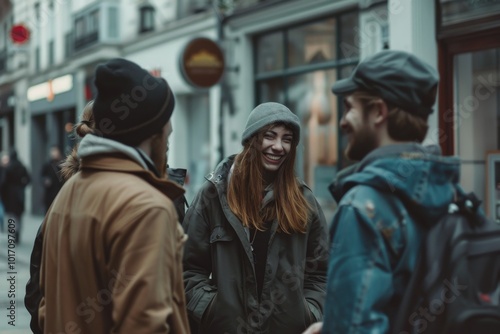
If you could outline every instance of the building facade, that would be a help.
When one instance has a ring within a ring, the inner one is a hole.
[[[269,101],[283,102],[300,118],[303,128],[296,168],[297,172],[313,190],[329,217],[336,206],[326,188],[337,172],[350,163],[343,155],[344,139],[338,128],[343,105],[329,90],[335,81],[347,76],[362,58],[384,49],[399,49],[414,53],[439,69],[441,81],[436,112],[429,117],[430,129],[425,143],[440,145],[445,154],[456,154],[462,158],[462,182],[466,190],[475,191],[487,205],[488,213],[495,218],[500,197],[499,127],[500,5],[496,0],[158,0],[138,1],[130,0],[34,0],[16,1],[0,0],[0,44],[0,149],[4,151],[15,146],[24,162],[30,166],[34,177],[31,192],[31,211],[41,213],[40,169],[52,144],[66,151],[74,142],[70,131],[84,105],[94,97],[93,74],[96,65],[112,57],[124,57],[167,79],[175,94],[177,103],[173,119],[174,130],[169,151],[170,166],[188,169],[187,195],[190,200],[203,181],[203,176],[225,156],[241,151],[240,137],[249,113],[259,103]],[[210,87],[197,87],[184,78],[180,63],[188,42],[201,37],[215,41],[224,52],[224,75],[218,84]],[[10,42],[9,33],[12,25],[26,24],[31,32],[30,42],[20,45]]]
[[[326,189],[337,171],[349,163],[343,155],[344,147],[343,136],[337,132],[343,106],[329,91],[335,81],[348,75],[356,64],[365,57],[386,48],[404,50],[415,54],[438,69],[441,77],[438,99],[434,112],[429,119],[430,128],[424,144],[439,145],[445,155],[457,155],[462,159],[461,181],[466,191],[474,191],[485,204],[488,215],[500,222],[500,148],[498,128],[500,79],[500,1],[480,0],[378,0],[346,1],[277,1],[261,2],[254,7],[236,11],[225,20],[225,42],[229,44],[227,55],[237,72],[229,72],[229,83],[234,100],[239,102],[224,120],[228,125],[223,139],[228,151],[236,151],[239,145],[236,129],[241,129],[252,106],[270,100],[285,103],[301,118],[304,131],[296,168],[298,173],[311,187],[329,216],[336,207]]]
[[[42,165],[48,158],[50,146],[58,146],[62,152],[68,153],[76,140],[72,132],[73,127],[85,105],[96,95],[93,80],[94,70],[97,65],[111,58],[122,57],[134,60],[154,74],[165,76],[178,96],[175,123],[184,124],[189,121],[183,109],[200,111],[207,119],[198,119],[198,115],[193,115],[196,124],[209,125],[210,113],[206,110],[217,106],[210,106],[210,98],[218,88],[204,90],[201,94],[193,94],[194,89],[187,87],[178,74],[176,57],[181,51],[187,38],[193,34],[215,37],[216,25],[210,1],[188,1],[166,0],[147,1],[123,0],[30,0],[18,1],[0,0],[0,151],[6,152],[13,148],[17,150],[22,161],[28,166],[32,176],[32,182],[27,191],[27,210],[33,213],[43,214],[41,176]],[[183,132],[177,130],[170,144],[173,165],[186,168],[192,161],[187,161],[188,147],[194,142],[179,135]],[[11,30],[16,26],[26,27],[30,34],[27,42],[21,44],[12,41]],[[210,155],[210,130],[204,126],[197,133],[204,133],[207,146],[192,154],[199,157]],[[164,48],[156,49],[159,35]],[[153,55],[142,60],[143,55]],[[206,168],[215,162],[209,161]],[[193,23],[199,28],[193,29]],[[146,46],[139,43],[146,41]]]
[[[462,162],[461,171],[461,181],[466,189],[474,190],[483,201],[486,211],[490,217],[500,223],[500,15],[500,1],[479,0],[475,1],[452,1],[440,0],[437,5],[436,20],[436,33],[438,44],[438,58],[441,81],[439,93],[439,141],[445,153],[460,156]]]

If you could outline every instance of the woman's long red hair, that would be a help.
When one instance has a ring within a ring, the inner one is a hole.
[[[264,231],[264,223],[277,218],[279,226],[278,230],[288,234],[295,232],[305,233],[307,227],[309,206],[300,188],[300,184],[295,175],[294,166],[296,154],[296,144],[299,138],[294,137],[290,151],[279,169],[273,182],[274,200],[261,210],[262,197],[264,192],[263,171],[261,146],[265,132],[276,125],[283,125],[289,130],[293,130],[284,123],[276,123],[264,128],[246,142],[242,152],[235,157],[233,172],[229,182],[227,197],[230,208],[235,215],[242,221],[242,225]]]

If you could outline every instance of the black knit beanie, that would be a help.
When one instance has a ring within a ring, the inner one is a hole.
[[[125,59],[116,58],[97,66],[95,73],[95,85],[97,89],[97,94],[93,106],[93,111],[96,127],[103,137],[112,139],[127,145],[135,146],[151,136],[161,132],[161,130],[171,117],[175,103],[174,95],[164,78],[157,78],[136,64]]]

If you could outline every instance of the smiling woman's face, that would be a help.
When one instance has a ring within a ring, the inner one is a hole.
[[[261,160],[265,171],[272,172],[276,172],[280,167],[290,151],[293,140],[293,132],[285,127],[284,125],[277,125],[268,130],[264,134],[261,149]]]

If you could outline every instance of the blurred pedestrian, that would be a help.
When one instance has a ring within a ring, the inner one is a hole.
[[[83,139],[64,164],[62,173],[68,180],[57,195],[42,224],[40,238],[44,239],[39,282],[42,298],[39,305],[38,324],[37,330],[47,333],[74,331],[86,333],[188,333],[188,327],[182,277],[182,250],[186,237],[181,228],[172,200],[182,195],[184,191],[181,187],[165,179],[167,142],[172,129],[170,120],[175,104],[173,93],[164,79],[154,77],[134,63],[123,59],[113,59],[96,67],[95,78],[97,97],[93,104],[88,105],[76,130]]]
[[[301,333],[309,324],[322,319],[326,280],[327,250],[327,229],[323,213],[312,192],[295,174],[294,167],[297,147],[300,137],[300,121],[285,105],[270,102],[259,105],[250,113],[242,138],[243,149],[241,153],[229,157],[222,161],[210,175],[188,209],[183,225],[189,237],[185,247],[184,266],[184,279],[192,333]]]
[[[1,189],[1,195],[5,213],[5,220],[12,219],[15,225],[15,242],[19,244],[22,228],[22,218],[25,208],[25,187],[29,184],[31,179],[28,171],[22,162],[18,158],[16,150],[12,150],[9,156],[8,162],[4,170],[4,180]]]
[[[44,195],[43,199],[46,212],[64,183],[60,174],[61,169],[60,165],[62,162],[62,156],[60,151],[57,146],[51,146],[49,154],[49,160],[43,165],[41,173],[42,183],[44,190]]]
[[[405,52],[391,50],[378,53],[362,61],[348,78],[339,81],[332,87],[333,93],[344,96],[344,112],[340,125],[349,140],[345,152],[349,158],[360,162],[339,173],[335,182],[330,188],[334,197],[339,204],[331,226],[331,249],[328,272],[328,285],[323,326],[316,324],[308,330],[306,334],[319,333],[390,333],[397,311],[420,253],[422,236],[427,227],[437,222],[446,213],[455,193],[461,190],[457,183],[459,178],[459,159],[441,157],[437,146],[426,147],[421,146],[428,129],[428,118],[435,102],[439,75],[436,70],[415,56]]]

